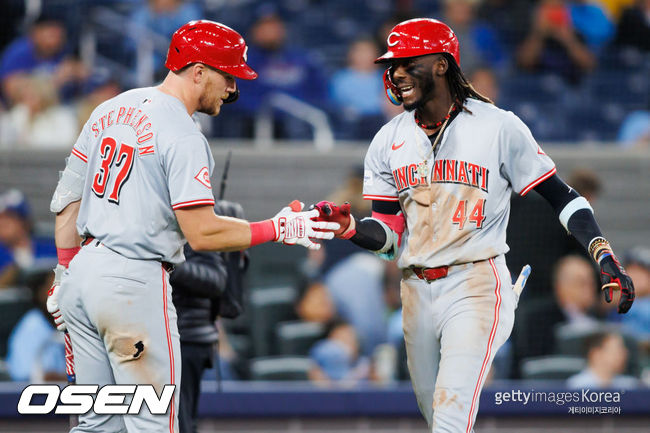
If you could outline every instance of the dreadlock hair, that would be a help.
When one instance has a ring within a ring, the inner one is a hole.
[[[440,53],[447,60],[448,68],[446,75],[447,82],[453,99],[461,105],[462,109],[468,111],[464,104],[468,98],[476,99],[487,103],[494,104],[493,101],[477,92],[465,77],[462,71],[452,55],[448,53]]]

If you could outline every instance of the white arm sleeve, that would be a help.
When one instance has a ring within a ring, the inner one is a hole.
[[[60,172],[59,180],[50,204],[50,211],[54,213],[59,213],[71,203],[81,199],[85,182],[87,165],[84,161],[77,157],[68,157],[66,160],[66,166],[64,171]]]

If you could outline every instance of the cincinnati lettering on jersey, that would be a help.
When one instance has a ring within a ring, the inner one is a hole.
[[[122,106],[117,110],[112,110],[102,116],[90,126],[96,137],[105,129],[113,125],[125,125],[130,126],[134,130],[137,137],[137,143],[141,144],[150,140],[154,135],[152,131],[147,132],[153,125],[148,121],[149,117],[141,110],[134,107],[128,107]]]
[[[486,167],[460,160],[436,160],[434,163],[433,172],[431,178],[432,183],[449,183],[462,184],[480,189],[488,193],[488,183],[489,171]],[[399,168],[392,172],[395,183],[399,192],[403,191],[421,184],[426,184],[426,179],[419,176],[418,171],[418,165],[413,163]]]
[[[403,191],[410,187],[414,187],[420,184],[427,184],[426,178],[420,177],[417,164],[409,164],[409,165],[400,167],[400,168],[393,170],[392,174],[397,188],[399,193]]]

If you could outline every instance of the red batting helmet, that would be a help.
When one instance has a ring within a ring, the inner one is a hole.
[[[413,57],[437,53],[448,53],[452,55],[458,65],[460,65],[459,44],[456,36],[449,26],[438,20],[425,18],[418,18],[405,21],[396,25],[391,31],[387,39],[388,51],[383,55],[375,60],[375,63],[383,63],[391,61],[392,59]]]
[[[200,62],[239,78],[250,80],[257,78],[257,73],[246,64],[247,58],[247,46],[242,36],[234,30],[222,24],[207,20],[189,21],[173,34],[167,55],[165,66],[172,71],[177,71],[192,63]]]

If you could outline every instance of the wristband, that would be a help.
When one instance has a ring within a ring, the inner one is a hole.
[[[603,254],[607,252],[612,253],[611,247],[606,239],[602,237],[595,237],[591,242],[589,246],[589,253],[596,262],[598,262]]]
[[[348,240],[356,234],[356,222],[355,218],[351,215],[350,216],[350,223],[344,232],[340,235],[338,236],[342,239]]]
[[[276,239],[276,235],[274,225],[272,220],[265,220],[263,221],[250,223],[251,236],[251,240],[250,245],[251,247],[259,244],[272,241]]]
[[[79,251],[82,247],[75,247],[71,248],[57,248],[57,253],[58,263],[64,267],[68,269],[69,264],[74,257]]]

